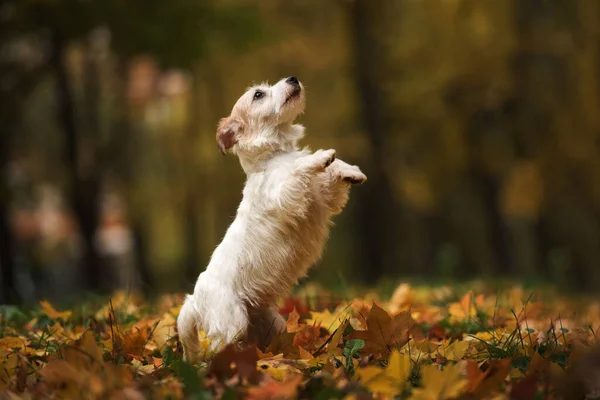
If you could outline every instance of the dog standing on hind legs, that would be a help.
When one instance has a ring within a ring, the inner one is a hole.
[[[332,216],[340,213],[348,200],[350,185],[364,183],[367,178],[359,169],[336,158],[335,150],[318,150],[312,154],[307,148],[299,149],[298,142],[304,135],[304,127],[293,122],[305,109],[305,95],[303,86],[294,76],[281,80],[272,86],[262,84],[249,88],[234,105],[231,115],[221,120],[217,129],[216,140],[223,154],[230,152],[236,154],[247,177],[237,214],[220,244],[215,250],[205,271],[200,274],[192,295],[187,295],[177,321],[178,333],[183,346],[185,359],[193,361],[200,352],[198,329],[204,330],[211,341],[211,351],[240,338],[265,348],[277,334],[285,330],[285,320],[279,315],[275,303],[277,299],[288,295],[295,284],[321,256],[328,236]]]

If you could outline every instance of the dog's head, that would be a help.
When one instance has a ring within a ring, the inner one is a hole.
[[[301,126],[292,124],[298,115],[303,113],[305,106],[305,93],[303,85],[294,77],[289,77],[281,80],[272,86],[263,84],[251,87],[241,96],[234,106],[230,115],[220,121],[217,130],[216,138],[218,146],[223,154],[231,150],[239,155],[267,149],[284,149],[295,146],[298,139],[302,136],[303,130]]]

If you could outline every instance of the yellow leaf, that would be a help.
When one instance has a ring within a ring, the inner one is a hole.
[[[341,317],[341,315],[335,315],[330,312],[327,308],[324,312],[311,312],[311,319],[307,320],[307,324],[310,325],[316,324],[328,329],[329,332],[333,332],[341,325],[344,318]]]
[[[40,301],[40,304],[42,308],[42,310],[46,315],[52,319],[61,319],[65,321],[69,320],[72,315],[72,311],[67,311],[61,312],[57,311],[49,302],[44,300],[45,301]]]
[[[403,390],[408,384],[407,380],[412,370],[410,357],[399,353],[398,351],[394,351],[390,357],[387,368],[383,369],[375,366],[370,366],[357,369],[355,376],[361,383],[374,393],[383,395],[388,397],[392,397]]]
[[[338,345],[348,324],[348,320],[345,320],[337,329],[333,335],[330,342],[328,346],[327,354],[330,356],[341,356],[342,352]]]
[[[425,365],[421,368],[422,382],[422,388],[416,388],[413,392],[411,399],[418,400],[440,400],[458,397],[464,390],[468,382],[462,375],[462,368],[460,364],[446,366],[445,370],[441,370],[435,365]]]
[[[310,352],[301,347],[299,347],[298,350],[300,359],[305,360],[314,360],[314,358]]]
[[[450,342],[450,338],[440,346],[438,350],[446,359],[450,360],[457,361],[461,360],[464,356],[469,347],[470,342],[457,340],[450,344],[447,344]]]
[[[154,372],[156,367],[152,364],[144,365],[138,360],[133,358],[132,362],[132,366],[138,370],[140,372],[144,374],[150,374]]]
[[[175,335],[175,327],[176,321],[172,314],[168,313],[164,313],[162,319],[158,323],[154,329],[152,334],[152,338],[158,347],[158,348],[162,348],[166,343],[169,339]]]
[[[278,355],[273,357],[261,359],[257,361],[257,366],[258,370],[269,374],[278,381],[283,381],[297,375],[302,375],[302,371],[299,369],[305,369],[310,368],[310,364],[306,361],[302,360],[283,359],[283,354]]]
[[[477,309],[483,307],[483,295],[474,296],[473,292],[471,291],[463,296],[459,302],[454,303],[450,303],[448,311],[451,317],[450,320],[453,322],[460,322],[466,320],[471,319],[475,317],[477,313]]]
[[[78,342],[79,348],[85,352],[93,361],[100,363],[102,362],[103,354],[96,340],[92,331],[88,330],[89,331],[84,332],[82,336]]]
[[[395,350],[390,357],[386,371],[388,375],[400,383],[406,384],[409,376],[412,370],[412,366],[410,357],[406,355],[402,354]]]
[[[25,351],[25,342],[23,339],[16,337],[5,337],[0,339],[0,350],[6,351],[6,353],[10,352],[14,350]]]
[[[389,311],[393,314],[403,309],[410,307],[413,301],[414,291],[410,285],[406,283],[401,283],[396,289],[389,301],[388,306]]]
[[[8,382],[15,374],[17,369],[19,357],[17,353],[11,353],[7,357],[3,357],[0,361],[0,389],[4,388],[4,384]]]

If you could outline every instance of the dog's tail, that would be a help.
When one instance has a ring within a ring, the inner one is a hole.
[[[177,327],[180,340],[183,346],[184,354],[184,360],[188,361],[192,361],[196,359],[200,352],[200,344],[198,334],[198,332],[200,317],[193,303],[193,298],[191,295],[187,295],[177,320]]]

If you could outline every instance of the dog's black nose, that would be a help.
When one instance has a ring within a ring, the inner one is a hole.
[[[299,85],[299,82],[297,78],[293,76],[292,76],[286,79],[287,84],[288,83],[296,86]]]

